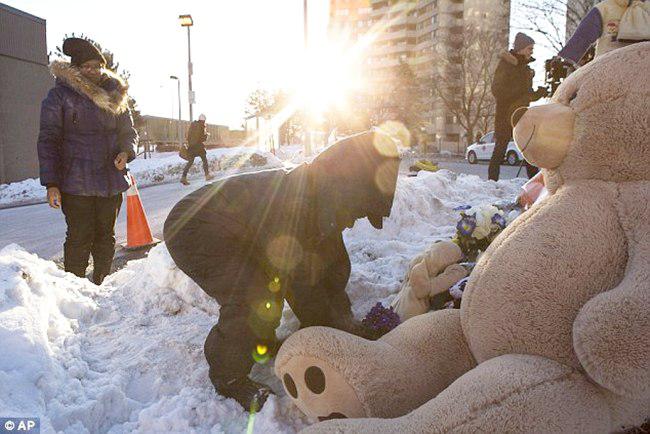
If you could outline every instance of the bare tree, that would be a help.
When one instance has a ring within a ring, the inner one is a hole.
[[[491,30],[486,30],[477,26],[468,25],[464,27],[462,34],[451,34],[447,36],[448,40],[439,51],[435,53],[437,67],[434,71],[432,86],[435,99],[443,105],[447,112],[455,116],[466,133],[468,140],[473,139],[476,131],[480,129],[485,132],[492,125],[494,116],[496,103],[491,92],[492,75],[500,52],[504,50],[503,43],[503,35]]]
[[[245,112],[246,116],[257,116],[268,120],[276,116],[286,109],[291,100],[291,96],[286,90],[270,90],[262,88],[258,88],[249,95]],[[286,114],[278,128],[281,139],[286,143],[292,143],[293,139],[301,134],[304,123],[304,115],[299,111]]]
[[[584,17],[598,0],[519,0],[516,9],[521,12],[515,22],[515,26],[525,31],[530,31],[542,36],[548,46],[556,52],[560,50]]]
[[[370,90],[367,95],[368,119],[370,124],[377,126],[389,121],[398,121],[409,131],[412,137],[416,137],[419,130],[426,122],[425,114],[427,103],[427,95],[426,82],[416,75],[408,63],[401,61],[393,68],[391,78],[380,86]]]

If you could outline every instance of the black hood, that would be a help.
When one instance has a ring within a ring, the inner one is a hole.
[[[326,235],[334,231],[340,231],[353,225],[356,219],[367,217],[375,228],[382,229],[382,219],[389,216],[393,201],[400,161],[395,141],[387,135],[378,131],[369,131],[345,138],[328,147],[317,156],[309,166],[318,202],[318,215],[320,232]]]

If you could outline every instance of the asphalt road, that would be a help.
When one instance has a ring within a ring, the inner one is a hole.
[[[61,257],[66,227],[64,217],[61,211],[52,209],[46,204],[38,204],[21,207],[0,210],[0,248],[12,243],[17,243],[27,250],[47,259],[55,259]],[[201,178],[195,178],[190,186],[184,186],[179,183],[164,184],[141,189],[140,194],[154,238],[162,239],[162,230],[165,219],[172,206],[184,196],[195,189],[205,185],[205,181]],[[471,165],[465,162],[440,162],[439,167],[458,172],[479,175],[482,179],[487,179],[487,163]],[[116,237],[118,243],[123,243],[126,238],[126,216],[124,206],[116,224]],[[501,173],[502,179],[509,179],[516,175],[518,167],[502,166]],[[525,169],[522,169],[522,176],[525,176]]]

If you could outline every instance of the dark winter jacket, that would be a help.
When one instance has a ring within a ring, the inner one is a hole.
[[[502,53],[493,78],[492,85],[492,92],[495,97],[496,101],[495,129],[506,128],[511,128],[511,118],[514,111],[520,107],[528,107],[531,101],[535,101],[543,97],[545,93],[541,91],[532,91],[532,83],[534,75],[534,71],[527,65],[535,60],[534,59],[526,60],[525,57],[511,51]]]
[[[394,143],[383,134],[371,132],[350,137],[331,146],[315,158],[312,163],[300,165],[292,170],[278,169],[239,175],[206,186],[186,196],[171,211],[164,225],[164,236],[171,256],[187,274],[195,276],[212,273],[211,287],[229,288],[236,279],[234,272],[225,272],[214,278],[214,271],[235,255],[243,273],[253,279],[251,268],[265,274],[268,281],[279,276],[288,301],[303,325],[323,325],[336,326],[337,304],[348,297],[336,297],[344,292],[350,273],[350,262],[341,233],[357,219],[367,217],[375,227],[382,228],[382,219],[390,214],[396,183],[399,164]],[[239,281],[242,291],[247,286]]]
[[[188,153],[192,156],[198,156],[206,152],[204,144],[208,137],[208,134],[206,129],[205,122],[201,121],[195,121],[190,124],[188,132],[187,143],[188,141]]]
[[[135,146],[138,139],[128,107],[127,85],[115,75],[106,76],[99,86],[84,77],[78,69],[65,62],[55,61],[50,68],[57,81],[42,103],[39,135],[37,144],[40,169],[40,181],[43,186],[58,186],[62,192],[75,195],[109,197],[128,189],[125,173],[116,169],[114,160],[119,152],[127,152],[129,162],[135,158]]]

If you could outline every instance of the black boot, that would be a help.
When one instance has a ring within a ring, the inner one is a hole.
[[[262,408],[269,395],[273,393],[269,387],[254,381],[247,377],[239,377],[228,381],[217,380],[214,384],[216,391],[222,396],[235,399],[244,409],[250,412],[257,412]]]

